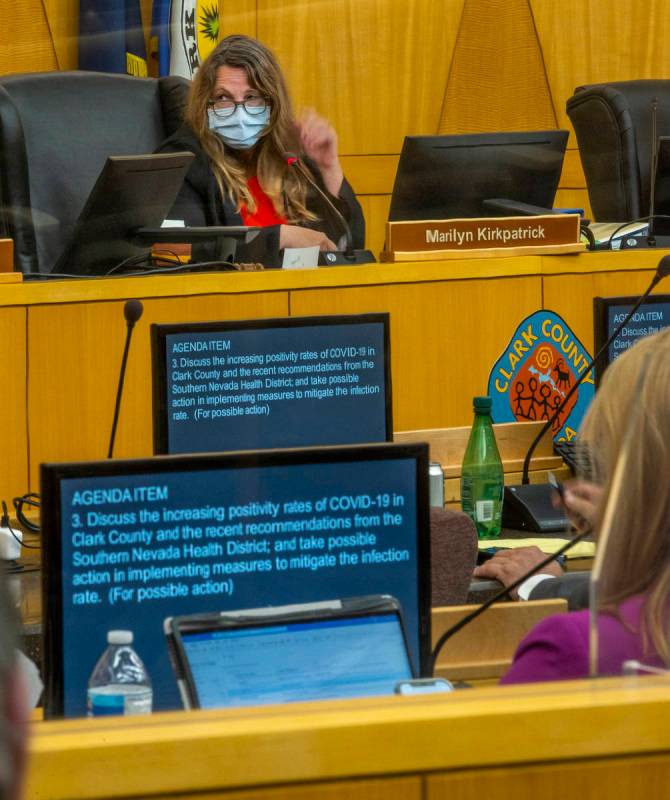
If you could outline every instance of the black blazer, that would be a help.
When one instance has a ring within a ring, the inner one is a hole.
[[[569,611],[587,608],[589,603],[589,572],[569,572],[560,577],[551,577],[540,582],[530,593],[529,600],[562,598],[567,599]]]
[[[189,226],[209,226],[244,225],[241,216],[227,199],[222,198],[208,159],[197,138],[189,126],[183,125],[158,148],[157,152],[169,152],[190,151],[196,156],[168,218],[183,220]],[[251,243],[238,245],[236,258],[241,262],[258,262],[270,267],[281,267],[279,251],[279,224],[263,228]],[[364,247],[365,225],[361,208],[351,187],[345,179],[338,197],[329,197],[346,219],[351,229],[354,248]],[[307,207],[319,218],[313,222],[305,223],[305,226],[322,231],[336,244],[344,232],[334,216],[317,192],[311,189],[307,193]],[[198,245],[197,260],[204,260],[208,258],[207,248],[212,253],[213,245]],[[307,161],[317,183],[327,193],[319,171]]]

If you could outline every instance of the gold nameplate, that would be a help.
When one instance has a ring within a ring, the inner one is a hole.
[[[387,222],[386,250],[382,255],[382,261],[400,261],[509,255],[520,254],[577,252],[583,250],[585,246],[580,241],[579,214],[559,214],[528,217],[501,217]]]

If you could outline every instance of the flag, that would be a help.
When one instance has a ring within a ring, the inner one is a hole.
[[[139,0],[80,0],[79,69],[123,73],[139,76],[148,76],[145,44],[139,4]]]
[[[152,13],[152,27],[149,42],[149,56],[157,65],[157,69],[151,73],[162,77],[170,74],[170,38],[169,33],[171,4],[171,0],[153,0]]]
[[[219,39],[220,22],[219,17],[219,0],[154,0],[152,12],[152,33],[150,48],[152,56],[158,60],[159,75],[174,74],[191,79],[202,62],[216,45]]]

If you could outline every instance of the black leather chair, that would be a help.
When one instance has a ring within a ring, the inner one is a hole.
[[[650,196],[652,125],[652,103],[655,98],[658,102],[656,115],[657,135],[670,135],[670,80],[634,80],[578,87],[567,103],[567,112],[575,129],[594,217],[600,221],[626,221],[645,217],[649,214]]]
[[[14,264],[17,271],[49,273],[68,242],[73,227],[108,156],[150,153],[180,126],[189,84],[187,80],[174,76],[158,79],[142,79],[129,76],[88,72],[52,72],[9,75],[0,78],[0,234],[14,239]]]

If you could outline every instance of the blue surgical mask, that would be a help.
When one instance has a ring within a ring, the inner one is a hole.
[[[220,136],[227,145],[234,149],[247,149],[255,145],[269,122],[270,114],[270,108],[265,108],[261,114],[249,114],[243,106],[237,106],[234,112],[228,117],[222,119],[210,108],[208,112],[209,128]]]

